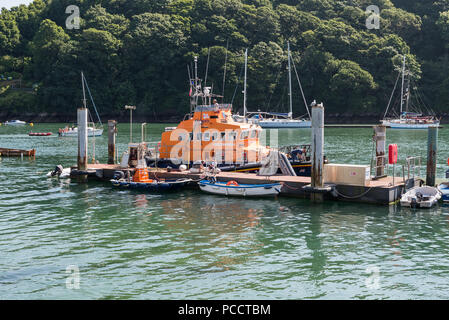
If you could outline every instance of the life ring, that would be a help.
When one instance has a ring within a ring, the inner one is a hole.
[[[230,185],[235,186],[239,186],[239,185],[236,181],[232,180],[228,182],[227,182],[226,186],[232,186]]]

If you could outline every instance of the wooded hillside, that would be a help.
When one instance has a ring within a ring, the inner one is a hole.
[[[291,46],[293,58],[308,102],[315,100],[324,102],[328,113],[382,114],[387,104],[405,53],[412,75],[412,86],[417,87],[421,103],[439,113],[449,112],[449,0],[339,0],[52,0],[36,0],[31,4],[0,11],[0,77],[0,110],[19,114],[27,112],[49,112],[74,113],[82,98],[80,71],[84,72],[100,113],[111,114],[122,112],[125,104],[135,104],[139,112],[153,119],[184,115],[189,109],[189,82],[187,69],[196,54],[199,58],[199,73],[204,78],[207,58],[209,54],[208,85],[212,85],[215,93],[222,94],[226,59],[226,78],[224,88],[224,101],[233,103],[236,111],[241,110],[244,55],[245,48],[249,48],[248,85],[248,108],[252,110],[288,111],[287,69],[287,40]],[[73,4],[79,7],[81,20],[79,29],[68,29],[66,7]],[[368,30],[366,8],[376,4],[380,10],[380,28]],[[305,114],[298,83],[294,80],[294,116]],[[8,81],[21,79],[20,86],[11,86]]]

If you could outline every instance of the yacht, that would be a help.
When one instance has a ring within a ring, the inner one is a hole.
[[[26,122],[18,120],[12,120],[11,121],[7,121],[3,124],[5,125],[14,126],[22,126],[26,124]]]
[[[102,136],[103,132],[103,126],[97,110],[95,103],[93,99],[85,77],[83,72],[81,72],[82,85],[83,95],[83,104],[84,108],[87,108],[87,101],[85,93],[85,85],[88,90],[89,95],[93,106],[97,116],[99,123],[99,127],[93,122],[89,122],[87,130],[88,130],[88,137]],[[71,127],[67,126],[64,128],[60,128],[58,133],[60,137],[78,137],[78,128],[73,126]]]
[[[291,68],[292,62],[290,47],[288,42],[288,64],[289,86],[289,106],[290,110],[289,113],[263,112],[260,111],[247,113],[253,116],[248,119],[251,123],[259,124],[262,128],[311,128],[310,114],[302,89],[302,87],[297,74],[297,78],[303,97],[308,116],[308,118],[293,118],[292,86]]]
[[[393,129],[426,129],[430,127],[438,127],[441,120],[432,115],[423,116],[422,112],[410,112],[409,110],[411,106],[410,103],[411,94],[410,89],[410,72],[406,72],[406,57],[404,54],[403,59],[402,72],[398,76],[386,110],[384,115],[384,119],[380,120],[382,124]],[[400,101],[400,110],[399,117],[395,117],[387,118],[386,116],[388,112],[401,74],[402,74],[402,81]],[[406,86],[404,89],[405,82],[407,80]]]
[[[70,127],[66,126],[65,128],[59,129],[59,136],[64,137],[77,137],[78,135],[78,128],[76,127]],[[90,126],[87,129],[88,133],[88,137],[100,136],[104,133],[102,128],[95,128],[95,124],[93,123],[89,123]]]

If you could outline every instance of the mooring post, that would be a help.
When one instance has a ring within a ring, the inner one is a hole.
[[[378,126],[374,126],[374,136],[373,138],[375,142],[376,148],[376,157],[375,164],[376,162],[375,178],[380,178],[385,176],[385,167],[386,163],[385,159],[386,147],[386,127],[382,125],[376,125]]]
[[[114,120],[109,120],[108,123],[108,164],[115,164],[116,144],[116,132],[117,134],[116,125],[116,121]]]
[[[83,171],[87,171],[87,164],[88,142],[88,133],[87,129],[88,119],[88,115],[87,108],[79,108],[77,111],[78,133],[78,160],[77,162],[78,170]]]
[[[324,107],[322,103],[321,104],[312,106],[312,117],[311,121],[312,129],[312,144],[311,148],[312,154],[311,182],[312,189],[317,188],[323,188],[324,183],[323,170],[324,162],[323,158],[324,148]],[[323,193],[311,193],[311,201],[323,201]]]
[[[427,160],[426,184],[429,186],[435,186],[436,169],[437,151],[438,129],[438,127],[428,127]]]

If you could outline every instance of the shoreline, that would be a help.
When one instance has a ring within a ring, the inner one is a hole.
[[[0,114],[0,123],[17,119],[30,123],[62,123],[73,124],[77,122],[76,115],[76,111],[72,114],[46,113],[30,113],[20,114],[4,112]],[[325,125],[331,127],[340,127],[344,126],[351,127],[366,127],[380,124],[380,120],[383,115],[369,115],[363,116],[343,114],[329,114],[325,116]],[[161,123],[165,123],[169,124],[178,123],[182,120],[184,116],[162,115],[158,117],[148,114],[137,114],[133,113],[133,122]],[[116,114],[101,114],[102,122],[106,124],[108,120],[115,120],[121,123],[129,123],[129,114],[125,112],[121,112]],[[442,118],[440,124],[449,124],[449,114],[437,115]]]

